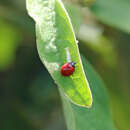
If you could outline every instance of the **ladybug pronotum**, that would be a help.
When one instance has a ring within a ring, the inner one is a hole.
[[[77,63],[73,62],[69,62],[65,63],[65,64],[61,66],[61,74],[64,76],[69,76],[73,74],[75,70],[75,64]]]

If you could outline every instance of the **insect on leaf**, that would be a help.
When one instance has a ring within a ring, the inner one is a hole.
[[[70,19],[67,13],[61,0],[27,0],[27,8],[30,16],[35,20],[36,24],[37,46],[40,57],[43,63],[46,67],[58,86],[59,87],[63,90],[64,94],[74,103],[81,106],[86,107],[90,107],[92,103],[92,97],[88,82],[85,75],[82,64],[78,48],[77,43],[73,29]],[[66,77],[62,76],[61,73],[61,66],[66,63],[72,61],[76,63],[75,71],[72,76]]]
[[[91,108],[92,109],[87,109],[83,108],[71,103],[64,95],[61,89],[60,92],[62,99],[66,121],[68,130],[117,130],[113,121],[112,118],[110,110],[108,94],[105,88],[104,84],[97,73],[95,71],[89,62],[83,57],[82,57],[84,69],[85,69],[85,73],[87,74],[88,80],[89,81],[91,85],[91,89],[93,94],[93,104]]]

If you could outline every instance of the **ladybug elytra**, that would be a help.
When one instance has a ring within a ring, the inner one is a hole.
[[[75,64],[77,63],[73,62],[69,62],[65,63],[65,64],[61,66],[61,74],[64,76],[68,76],[72,75],[75,70]]]

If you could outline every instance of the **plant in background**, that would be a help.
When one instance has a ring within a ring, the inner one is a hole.
[[[59,0],[30,0],[26,1],[22,0],[1,0],[0,3],[0,99],[1,103],[0,112],[0,130],[7,130],[66,130],[66,125],[64,121],[61,103],[63,104],[63,108],[68,130],[112,130],[116,128],[116,130],[130,130],[130,93],[130,59],[129,61],[130,49],[130,0]],[[28,16],[25,2],[28,2],[29,11],[35,19],[35,22]],[[98,75],[99,73],[105,83],[105,87]],[[44,67],[39,58],[40,54],[41,59],[45,66]],[[86,81],[85,82],[81,82],[77,79],[81,76],[80,80]],[[35,37],[35,23],[36,25],[36,40]],[[37,38],[37,48],[35,45]],[[53,59],[55,64],[51,64]],[[91,63],[95,68],[91,67]],[[95,69],[98,73],[98,74],[93,70]],[[109,101],[107,92],[109,94]],[[37,49],[38,47],[39,56],[37,50]]]
[[[78,0],[81,5],[86,6],[90,5],[91,4],[97,0]]]
[[[67,12],[61,0],[27,0],[27,7],[29,15],[35,20],[36,27],[37,45],[39,56],[53,78],[56,84],[58,85],[60,94],[62,98],[67,125],[69,130],[100,130],[116,130],[112,122],[109,109],[108,100],[107,94],[104,86],[95,72],[91,66],[88,62],[83,56],[81,61],[81,59],[78,48],[77,43],[78,43],[75,36],[71,21]],[[76,62],[74,73],[66,77],[61,74],[61,67],[67,62],[67,68],[69,64],[69,66],[74,67],[71,63]],[[91,95],[90,87],[93,90]],[[82,65],[82,59],[83,60],[84,68]],[[92,102],[92,95],[93,93],[93,105]]]
[[[30,16],[32,16],[36,22],[37,42],[38,51],[41,58],[41,59],[57,84],[72,101],[73,102],[78,105],[83,106],[90,107],[92,103],[92,98],[90,90],[89,85],[86,79],[82,65],[76,40],[70,20],[68,15],[61,1],[57,0],[50,0],[46,1],[38,0],[28,0],[27,3],[27,8],[29,12]],[[70,62],[73,61],[77,64],[76,65],[75,71],[73,75],[69,77],[65,77],[61,75],[61,66],[67,62]]]

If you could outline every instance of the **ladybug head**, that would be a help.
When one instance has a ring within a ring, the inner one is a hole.
[[[75,68],[75,64],[77,63],[73,62],[70,62],[71,66]]]

